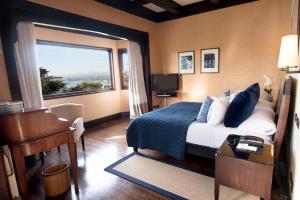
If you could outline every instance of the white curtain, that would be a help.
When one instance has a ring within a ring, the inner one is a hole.
[[[41,84],[39,70],[37,66],[36,47],[36,41],[35,37],[34,26],[32,22],[19,22],[17,25],[17,32],[18,40],[15,44],[15,55],[18,77],[22,95],[25,108],[38,107],[43,106],[43,102]]]
[[[139,44],[135,42],[129,41],[128,44],[129,69],[129,94],[130,114],[130,118],[133,119],[148,111],[147,95],[146,94],[144,78],[143,71],[143,67],[141,51]]]

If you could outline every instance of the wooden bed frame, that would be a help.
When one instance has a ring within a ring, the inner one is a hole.
[[[280,88],[278,95],[277,103],[276,108],[275,119],[277,126],[277,130],[274,136],[275,162],[275,166],[277,165],[284,136],[286,131],[286,127],[288,118],[290,103],[292,82],[290,78],[286,78],[283,82]],[[217,150],[218,149],[205,146],[195,145],[196,144],[187,143],[186,148],[186,153],[189,154],[207,158],[212,159],[214,159]],[[134,151],[137,152],[139,148],[134,148]]]

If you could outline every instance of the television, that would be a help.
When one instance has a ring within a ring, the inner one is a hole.
[[[178,74],[169,74],[165,75],[161,74],[153,74],[152,77],[152,91],[163,92],[173,92],[179,89],[178,78]]]

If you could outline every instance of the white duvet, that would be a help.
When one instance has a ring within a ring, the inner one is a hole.
[[[191,123],[188,129],[186,141],[188,143],[215,148],[219,148],[225,140],[226,139],[228,135],[233,134],[240,135],[252,135],[260,137],[264,139],[266,144],[267,143],[269,144],[272,143],[272,136],[267,136],[253,133],[251,134],[249,132],[245,131],[238,130],[238,128],[231,128],[225,127],[223,123],[218,124],[214,126],[210,126],[205,123],[202,123],[194,122],[192,123]]]
[[[206,123],[201,123],[195,122],[191,123],[188,129],[186,141],[188,143],[215,148],[219,148],[227,137],[227,136],[231,134],[242,135],[251,135],[260,137],[264,139],[265,143],[272,143],[272,137],[276,130],[276,125],[274,121],[274,113],[272,105],[268,102],[260,100],[257,105],[252,115],[244,122],[237,128],[233,128],[225,127],[223,122],[216,125],[212,126]]]

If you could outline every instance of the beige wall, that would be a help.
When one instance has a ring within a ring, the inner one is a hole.
[[[196,15],[171,21],[158,24],[156,29],[159,31],[160,41],[159,45],[161,56],[162,67],[164,73],[178,73],[178,52],[183,51],[195,50],[195,74],[191,75],[182,75],[181,78],[179,97],[172,101],[200,101],[207,95],[220,95],[224,91],[229,88],[233,90],[242,89],[254,82],[262,83],[262,78],[263,74],[268,74],[273,78],[274,84],[274,96],[276,97],[280,79],[280,71],[276,68],[277,64],[280,41],[281,36],[288,33],[289,29],[289,13],[290,5],[289,0],[262,0],[254,2],[206,13]],[[220,47],[220,73],[214,74],[200,73],[200,49],[215,47]]]
[[[3,101],[11,100],[10,92],[9,87],[7,76],[6,67],[4,59],[3,50],[2,51],[1,37],[0,40],[0,101],[5,100]]]
[[[99,118],[122,112],[128,111],[129,107],[127,91],[121,91],[120,84],[120,78],[117,49],[117,41],[113,40],[90,36],[60,31],[43,28],[36,27],[35,30],[37,39],[51,41],[75,44],[95,46],[101,47],[112,48],[113,54],[113,69],[115,90],[107,92],[76,96],[64,98],[60,98],[49,100],[44,101],[46,107],[53,105],[69,102],[78,103],[84,104],[85,113],[84,120],[88,121]],[[126,41],[118,43],[123,44],[123,45],[127,43]]]

